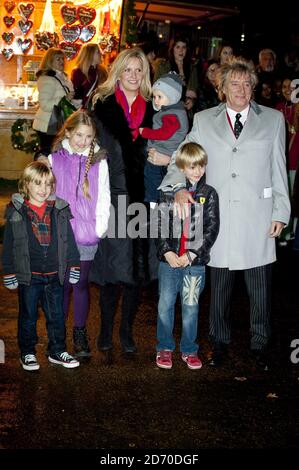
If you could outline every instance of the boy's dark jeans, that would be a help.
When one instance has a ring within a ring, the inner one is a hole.
[[[19,309],[18,332],[18,342],[21,353],[21,355],[32,354],[36,353],[35,347],[38,340],[36,326],[38,315],[38,309],[39,301],[45,314],[48,337],[48,351],[50,355],[66,351],[65,336],[66,337],[63,308],[63,287],[59,284],[58,274],[45,275],[33,274],[30,286],[19,284]]]

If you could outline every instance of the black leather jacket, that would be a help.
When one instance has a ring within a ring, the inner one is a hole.
[[[202,177],[196,187],[193,197],[198,204],[192,204],[190,214],[190,221],[188,231],[188,240],[189,242],[188,251],[195,253],[196,257],[192,264],[206,265],[210,259],[210,250],[216,240],[219,230],[219,208],[218,195],[215,189],[205,183],[205,177]],[[183,226],[183,222],[173,215],[174,192],[164,192],[161,191],[158,216],[158,232],[157,249],[158,257],[161,261],[165,261],[164,254],[169,251],[179,254],[180,243]],[[169,221],[168,226],[168,233],[165,233],[165,220]],[[199,236],[199,232],[202,227],[202,237]],[[187,183],[187,190],[191,185]],[[196,238],[201,239],[196,241]]]

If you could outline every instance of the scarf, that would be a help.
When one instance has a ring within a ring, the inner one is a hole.
[[[127,99],[124,93],[119,86],[116,87],[115,94],[116,100],[123,110],[130,129],[133,141],[135,141],[139,135],[139,127],[140,127],[144,117],[146,109],[146,102],[142,96],[138,94],[133,102],[130,111]]]

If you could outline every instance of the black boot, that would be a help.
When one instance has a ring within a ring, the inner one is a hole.
[[[217,368],[223,364],[227,358],[228,354],[228,347],[225,343],[215,342],[213,345],[213,350],[208,361],[208,365],[211,367]]]
[[[90,350],[88,342],[87,333],[85,328],[75,327],[74,326],[73,332],[74,352],[76,356],[81,357],[85,357],[90,356]]]
[[[119,286],[112,284],[106,284],[105,286],[101,286],[100,291],[100,300],[101,322],[100,333],[97,340],[97,347],[99,351],[108,351],[112,349],[113,345],[112,341],[113,339],[113,334],[114,318],[116,313],[118,300],[119,296]]]
[[[119,333],[121,345],[123,352],[128,353],[133,353],[137,352],[137,348],[133,339],[133,324],[136,314],[138,307],[140,296],[141,289],[139,285],[131,286],[125,285],[123,291],[122,313]]]

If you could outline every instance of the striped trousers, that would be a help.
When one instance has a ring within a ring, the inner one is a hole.
[[[248,269],[243,271],[250,303],[250,323],[251,341],[250,345],[251,349],[261,349],[267,346],[269,340],[270,334],[271,286],[272,268],[272,264]],[[209,333],[213,344],[220,343],[229,344],[231,339],[230,307],[236,271],[231,271],[227,268],[215,268],[211,267],[211,299],[209,324]]]

